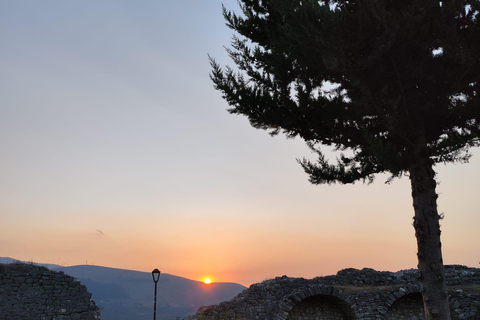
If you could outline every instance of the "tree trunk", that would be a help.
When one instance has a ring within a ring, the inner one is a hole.
[[[415,214],[413,223],[417,240],[418,252],[418,267],[420,284],[424,302],[425,316],[427,320],[435,319],[447,320],[451,319],[445,280],[445,271],[443,263],[440,238],[440,227],[439,222],[441,218],[438,213],[437,208],[437,199],[435,174],[431,159],[419,156],[417,161],[409,170],[412,192],[413,203]]]

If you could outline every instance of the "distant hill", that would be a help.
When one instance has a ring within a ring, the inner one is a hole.
[[[154,285],[151,273],[88,265],[65,267],[54,265],[40,264],[56,271],[62,271],[80,280],[92,294],[92,298],[101,309],[101,319],[106,320],[144,320],[151,319],[153,315]],[[213,305],[223,301],[229,300],[246,288],[242,285],[234,283],[213,283],[209,285],[177,276],[162,273],[158,282],[157,301],[157,319],[172,320],[195,313],[200,306]],[[0,263],[13,263],[13,258],[0,258]]]

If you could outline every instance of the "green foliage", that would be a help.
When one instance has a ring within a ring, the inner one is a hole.
[[[240,0],[242,14],[233,13],[224,8],[224,16],[229,27],[238,33],[228,51],[238,70],[229,67],[223,68],[211,58],[212,71],[211,76],[216,89],[220,90],[230,106],[229,113],[246,115],[253,127],[270,131],[273,136],[281,132],[290,137],[301,136],[318,155],[318,161],[314,163],[304,159],[299,161],[309,175],[312,183],[351,183],[358,180],[371,182],[377,173],[388,172],[396,176],[408,171],[418,158],[427,158],[434,163],[469,160],[468,148],[479,145],[480,125],[480,27],[478,22],[480,7],[479,0],[432,1],[396,0],[329,1],[299,0]],[[332,146],[342,152],[349,150],[348,156],[342,153],[335,164],[328,163],[320,146]]]

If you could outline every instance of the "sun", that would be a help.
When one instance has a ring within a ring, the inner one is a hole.
[[[211,280],[207,278],[207,279],[204,280],[204,283],[207,284],[211,284]]]

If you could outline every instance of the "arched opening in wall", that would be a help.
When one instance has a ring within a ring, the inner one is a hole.
[[[352,320],[356,319],[353,311],[347,303],[341,299],[330,295],[317,295],[310,297],[303,300],[293,307],[286,320]]]
[[[394,302],[390,307],[387,312],[387,320],[410,319],[425,320],[424,312],[423,301],[421,293],[412,293],[401,297]]]

